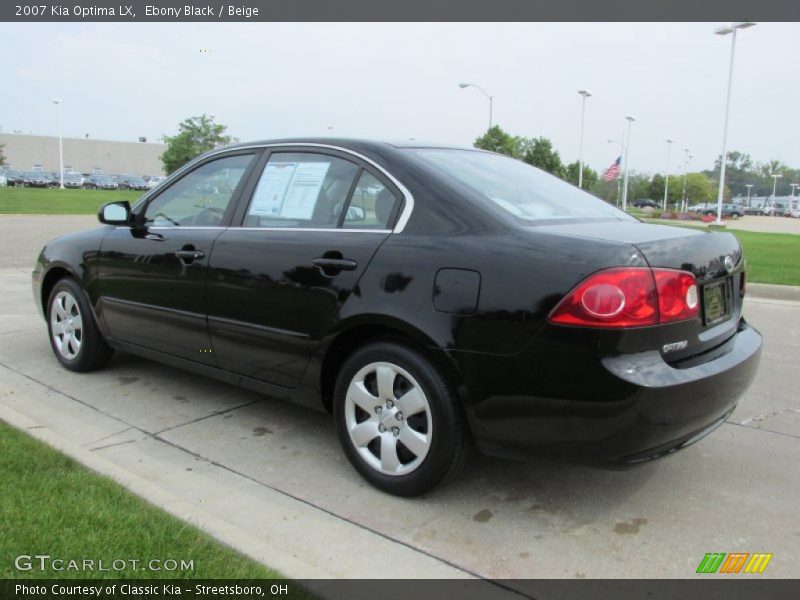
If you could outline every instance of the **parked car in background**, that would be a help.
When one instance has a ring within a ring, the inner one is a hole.
[[[790,209],[787,215],[788,217],[795,218],[800,218],[800,207],[794,209]]]
[[[66,173],[63,180],[65,188],[76,189],[82,189],[84,186],[85,179],[82,174],[78,173]]]
[[[637,208],[657,208],[658,204],[654,200],[650,199],[638,199],[633,202],[633,206]]]
[[[761,208],[762,207],[752,206],[745,206],[744,209],[744,214],[747,215],[761,215],[763,214]]]
[[[148,184],[142,177],[136,176],[131,176],[126,179],[126,185],[127,189],[134,190],[148,190],[149,188]]]
[[[42,188],[47,187],[54,187],[58,184],[49,172],[39,171],[27,171],[22,173],[21,180],[22,178],[22,185],[26,187],[38,187]]]
[[[105,175],[93,175],[87,179],[84,185],[86,188],[93,189],[115,190],[119,188],[118,184],[111,176]]]
[[[0,169],[0,173],[2,173],[6,179],[7,185],[10,187],[18,185],[21,181],[19,172],[8,168]]]
[[[465,465],[473,440],[486,455],[525,458],[544,452],[632,464],[670,454],[698,440],[725,423],[755,376],[763,340],[744,318],[745,258],[734,234],[648,224],[543,171],[508,157],[474,149],[315,138],[249,143],[211,151],[190,162],[134,204],[113,201],[100,209],[102,226],[47,242],[31,275],[34,294],[55,359],[72,372],[100,369],[116,348],[331,413],[345,455],[366,481],[387,492],[403,496],[423,495]]]
[[[160,176],[154,176],[149,178],[148,182],[148,188],[152,189],[156,187],[161,184],[165,179],[166,181],[166,177]]]
[[[130,180],[136,176],[129,174],[118,174],[110,176],[118,183],[119,189],[128,189]]]
[[[722,217],[736,219],[740,218],[744,214],[744,207],[734,204],[722,204]],[[717,216],[717,205],[713,204],[709,204],[707,208],[701,211],[699,211],[706,215],[713,216]]]

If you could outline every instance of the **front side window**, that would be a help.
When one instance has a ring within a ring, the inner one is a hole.
[[[243,175],[253,159],[254,154],[244,154],[221,158],[204,163],[184,176],[149,203],[145,212],[145,225],[166,227],[191,226],[198,227],[221,226],[223,216]]]
[[[349,196],[355,178],[359,170],[358,166],[344,159],[322,154],[298,152],[272,154],[256,186],[245,220],[244,225],[249,227],[324,228],[338,228],[340,216]]]

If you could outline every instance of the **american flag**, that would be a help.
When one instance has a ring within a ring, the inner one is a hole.
[[[602,177],[603,181],[611,181],[619,177],[620,174],[621,156],[614,161],[603,174]]]

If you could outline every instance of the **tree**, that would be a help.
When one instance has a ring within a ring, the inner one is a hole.
[[[5,147],[4,144],[0,144],[0,165],[2,165],[6,164],[6,158],[3,151],[4,147]]]
[[[486,133],[476,139],[473,145],[477,148],[502,154],[515,158],[520,158],[522,154],[522,145],[523,139],[517,136],[513,136],[502,129],[499,125],[495,125],[486,131]]]
[[[583,189],[589,190],[593,188],[598,179],[598,173],[586,165],[584,163],[583,168]],[[580,168],[579,161],[574,161],[566,166],[565,171],[565,180],[577,186],[579,182],[579,172]]]
[[[552,143],[549,139],[542,137],[532,139],[528,139],[523,142],[523,146],[524,152],[522,156],[522,160],[531,165],[539,168],[564,179],[566,173],[559,154],[553,147]]]
[[[232,143],[235,139],[225,134],[227,127],[214,122],[213,118],[204,114],[198,117],[187,118],[178,125],[179,133],[174,136],[164,136],[167,146],[161,158],[166,174],[171,173],[198,155],[220,146]]]

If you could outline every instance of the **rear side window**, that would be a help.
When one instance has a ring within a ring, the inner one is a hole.
[[[372,229],[387,229],[398,207],[398,200],[394,193],[372,174],[363,170],[356,186],[343,222],[343,228]]]
[[[481,195],[486,203],[499,208],[525,222],[567,221],[574,219],[596,219],[632,221],[636,219],[596,197],[556,177],[520,161],[505,156],[479,151],[443,149],[409,149],[408,152],[414,152],[426,167],[444,177],[453,179]]]
[[[248,227],[327,228],[337,228],[340,218],[359,170],[357,165],[341,158],[317,153],[274,153],[270,158],[257,184],[243,224]]]

